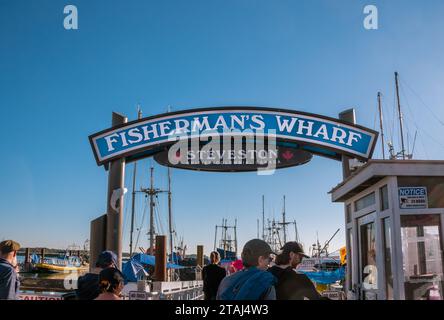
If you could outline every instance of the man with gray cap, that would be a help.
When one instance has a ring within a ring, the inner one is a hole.
[[[0,300],[14,300],[18,299],[18,292],[20,284],[18,277],[18,273],[19,269],[17,263],[17,253],[20,248],[20,244],[12,240],[8,240],[0,242]]]
[[[276,300],[276,295],[274,285],[276,281],[275,277],[270,273],[266,271],[273,258],[273,253],[270,247],[265,241],[258,239],[253,239],[246,243],[242,251],[241,258],[245,269],[237,272],[223,279],[219,287],[216,299],[219,300]]]
[[[295,269],[301,262],[303,258],[309,258],[305,254],[301,245],[297,242],[286,242],[275,259],[276,264],[268,270],[271,273],[277,278],[276,293],[277,300],[318,300],[323,299],[319,293],[316,290],[310,279],[304,274],[297,273]]]

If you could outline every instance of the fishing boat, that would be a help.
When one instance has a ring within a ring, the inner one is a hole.
[[[35,264],[34,267],[37,271],[50,273],[57,272],[78,272],[85,269],[79,256],[65,256],[63,257],[55,257],[57,258],[50,257],[46,257],[41,261]]]
[[[221,260],[221,264],[230,263],[237,260],[237,218],[232,226],[228,225],[227,219],[222,219],[222,225],[216,225],[215,234],[214,247],[214,251],[217,251],[219,253]],[[217,246],[217,237],[219,228],[222,230],[221,238]],[[230,232],[231,230],[234,235],[234,240]]]
[[[297,272],[305,274],[310,280],[316,284],[318,290],[321,291],[328,289],[328,286],[340,284],[345,278],[346,269],[345,268],[345,248],[339,249],[340,255],[337,256],[328,252],[328,248],[331,241],[336,236],[340,229],[338,229],[322,248],[318,239],[312,248],[312,257],[303,259],[296,269]]]

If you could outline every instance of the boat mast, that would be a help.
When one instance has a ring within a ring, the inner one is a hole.
[[[259,219],[257,219],[257,238],[259,239],[260,238],[259,235]]]
[[[235,256],[237,257],[238,248],[237,237],[237,219],[235,219],[234,230],[234,242]]]
[[[174,259],[173,250],[173,235],[174,231],[172,225],[172,201],[171,182],[171,169],[172,168],[168,167],[168,212],[169,222],[170,248],[171,257],[170,262],[175,263]]]
[[[283,221],[282,225],[283,229],[283,239],[284,245],[287,241],[286,240],[286,227],[285,214],[286,216],[285,207],[285,194],[283,197]]]
[[[154,226],[154,181],[153,173],[155,167],[151,166],[150,171],[150,194],[149,192],[150,200],[150,216],[149,241],[150,245],[149,249],[150,255],[153,255],[154,239],[154,235],[155,231]]]
[[[136,160],[134,163],[133,179],[132,188],[132,207],[131,218],[130,239],[130,246],[129,244],[130,250],[130,258],[131,258],[133,251],[133,237],[135,218],[135,208],[136,182],[137,162]],[[142,119],[142,112],[140,108],[140,106],[138,106],[138,119]]]
[[[262,195],[262,237],[265,242],[266,235],[265,234],[265,227],[264,210],[264,195]]]
[[[382,150],[382,154],[384,161],[385,159],[385,144],[384,139],[383,120],[383,116],[381,102],[381,94],[382,93],[378,92],[378,107],[379,113],[380,127],[381,135],[382,143],[381,141]]]
[[[216,224],[215,228],[215,232],[214,245],[214,250],[212,251],[216,251],[217,241],[217,231],[218,227]]]
[[[173,249],[173,237],[174,231],[172,225],[172,202],[171,181],[171,169],[172,168],[168,167],[168,210],[169,226],[169,230],[170,240],[169,238],[170,245],[170,249],[171,257],[170,261],[175,264],[174,260]],[[168,106],[167,111],[170,112],[171,110],[170,106]]]
[[[399,93],[398,74],[398,72],[395,72],[396,93],[397,97],[397,101],[399,118],[400,125],[401,143],[402,149],[401,151],[402,155],[402,159],[405,160],[405,150],[404,146],[403,129],[403,125],[401,109]]]

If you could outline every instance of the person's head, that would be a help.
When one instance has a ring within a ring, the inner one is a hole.
[[[118,269],[114,268],[105,268],[100,272],[99,277],[99,288],[101,293],[112,293],[118,296],[122,290],[124,286],[124,277],[122,273]]]
[[[103,269],[110,268],[117,268],[118,263],[117,260],[117,256],[114,252],[110,251],[103,251],[99,256],[96,263],[96,267],[99,268]]]
[[[216,251],[214,251],[210,253],[210,263],[213,264],[218,264],[220,261],[220,256],[218,252]]]
[[[274,253],[269,245],[265,241],[258,239],[254,239],[249,241],[245,244],[241,254],[243,265],[247,268],[256,267],[262,270],[266,270],[270,264],[273,259],[272,255],[274,255]]]
[[[279,253],[276,258],[276,264],[279,265],[289,265],[294,268],[295,268],[301,263],[303,258],[308,258],[308,257],[304,252],[302,246],[297,242],[286,242]]]
[[[20,248],[20,244],[12,240],[6,240],[1,242],[0,243],[0,257],[8,261],[13,264],[16,264],[16,261],[17,253]]]

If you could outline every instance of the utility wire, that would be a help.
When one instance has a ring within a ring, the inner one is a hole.
[[[419,94],[418,94],[402,79],[399,80],[408,88],[429,111],[433,116],[440,124],[444,126],[444,121],[441,120],[435,113],[424,101]]]

